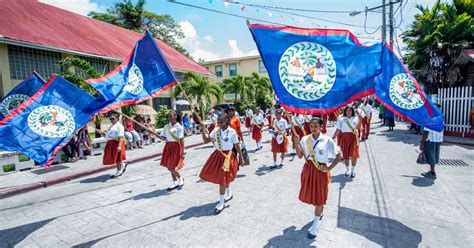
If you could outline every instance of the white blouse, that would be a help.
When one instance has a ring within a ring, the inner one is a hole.
[[[303,115],[294,115],[296,116],[292,116],[292,121],[293,125],[303,127],[303,126],[305,122],[305,116]]]
[[[222,128],[216,128],[211,132],[210,137],[211,139],[214,143],[215,148],[218,149],[219,147],[217,143],[217,139],[216,134],[218,129],[220,132],[220,139],[221,149],[224,151],[228,151],[233,149],[234,145],[234,144],[238,144],[239,142],[237,134],[235,130],[229,127],[225,130],[220,129]]]
[[[171,136],[170,132],[176,137],[179,139],[184,138],[184,130],[180,123],[178,121],[173,127],[171,123],[168,123],[163,129],[160,135],[166,138],[166,141],[171,142],[178,141]]]
[[[310,160],[310,154],[309,149],[313,149],[315,156],[317,162],[322,163],[330,163],[330,160],[334,159],[340,150],[335,143],[333,139],[321,133],[318,138],[319,139],[314,139],[312,135],[308,135],[303,137],[300,142],[301,146],[303,149],[304,155],[307,160]],[[307,140],[312,139],[313,147],[308,149]]]
[[[273,123],[274,131],[279,132],[284,132],[288,127],[288,124],[286,120],[282,118],[280,120],[274,119]],[[278,129],[282,130],[280,131],[277,129],[280,128]],[[276,127],[278,126],[278,128],[277,128]]]
[[[251,121],[251,124],[254,125],[263,125],[264,123],[264,116],[260,113],[255,115],[254,115]]]
[[[339,118],[336,125],[336,129],[342,130],[340,131],[344,133],[347,132],[352,132],[351,128],[348,126],[345,120],[345,119],[349,119],[349,122],[354,129],[356,128],[356,125],[358,121],[358,117],[354,117],[356,116],[349,118],[345,117]]]
[[[124,137],[124,127],[120,122],[116,122],[116,123],[109,127],[109,128],[106,133],[106,140],[116,140],[120,137]]]
[[[211,114],[207,120],[207,122],[209,122],[215,124],[217,123],[218,115],[216,114],[212,114],[212,116]]]
[[[362,105],[359,112],[361,116],[361,117],[365,118],[363,117],[369,117],[372,112],[372,107],[369,105],[365,105],[367,106]],[[365,109],[365,113],[364,111]],[[366,113],[368,114],[365,114]]]
[[[246,114],[247,117],[252,117],[253,115],[253,111],[250,109],[249,109]]]

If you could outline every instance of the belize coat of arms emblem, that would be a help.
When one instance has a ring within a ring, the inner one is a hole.
[[[32,111],[28,117],[28,125],[31,130],[40,135],[53,138],[57,138],[66,137],[70,135],[74,132],[75,128],[75,121],[73,115],[67,110],[59,106],[53,105],[48,105],[37,108]]]
[[[389,88],[390,98],[393,103],[399,107],[405,109],[411,110],[419,108],[424,105],[422,98],[410,76],[406,73],[401,73],[394,76],[391,80]]]
[[[124,86],[124,90],[134,95],[137,95],[141,93],[144,87],[144,82],[143,75],[139,67],[135,64],[133,64],[128,73],[128,81],[125,87]]]
[[[322,45],[310,42],[300,42],[292,45],[285,51],[281,57],[279,64],[279,73],[282,84],[290,94],[299,99],[308,101],[317,100],[323,97],[333,86],[336,79],[336,63],[330,51]]]
[[[0,112],[5,116],[6,116],[14,109],[19,106],[25,101],[29,99],[30,98],[26,95],[22,94],[12,94],[4,99],[1,103],[0,106]]]

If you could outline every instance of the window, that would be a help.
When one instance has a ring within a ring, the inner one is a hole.
[[[160,106],[166,105],[168,109],[171,109],[171,98],[167,98],[157,97],[158,98],[153,98],[153,108],[157,111],[162,107]]]
[[[37,49],[18,46],[8,45],[8,52],[10,72],[11,78],[17,80],[22,80],[26,78],[31,72],[35,71],[40,74],[43,78],[47,79],[54,73],[58,72],[58,63],[62,58],[61,53]]]
[[[234,64],[229,64],[229,76],[236,76],[237,74],[237,64],[233,63]]]
[[[88,57],[76,56],[79,58],[88,62],[99,74],[103,74],[104,75],[110,72],[109,64],[108,61],[104,60],[104,59]],[[75,68],[75,73],[79,75],[84,78],[88,78],[87,77],[84,72],[80,69],[79,68]]]
[[[215,75],[218,77],[222,77],[223,75],[222,69],[222,65],[216,65],[215,68]]]
[[[258,69],[260,73],[265,73],[267,72],[264,64],[262,60],[259,60],[258,63]]]

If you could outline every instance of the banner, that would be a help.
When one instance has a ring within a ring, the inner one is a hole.
[[[172,87],[177,83],[174,74],[160,50],[151,34],[147,30],[142,37],[136,44],[129,58],[113,71],[101,78],[85,80],[89,83],[103,95],[98,100],[106,102],[106,108],[100,112],[105,112],[125,105],[134,104],[155,97],[164,91]]]
[[[404,66],[392,50],[385,44],[383,49],[382,62],[382,73],[376,79],[376,86],[375,97],[388,109],[408,121],[436,131],[442,131],[444,128],[443,120],[444,116],[440,109],[434,105],[432,101],[426,97],[426,95],[416,80]]]
[[[293,27],[257,24],[248,24],[280,103],[289,111],[302,114],[318,114],[329,113],[357,99],[375,93],[375,77],[380,74],[382,69],[380,61],[383,44],[377,44],[370,46],[363,46],[348,30],[315,29],[306,29]]]
[[[42,166],[49,166],[58,150],[67,143],[73,137],[77,130],[86,125],[91,118],[96,114],[99,108],[96,98],[88,94],[69,82],[55,74],[54,74],[45,85],[41,88],[30,98],[9,113],[4,119],[0,121],[0,149],[10,151],[14,151],[22,153],[36,161]]]
[[[4,118],[7,115],[14,109],[30,98],[33,95],[44,85],[44,81],[36,72],[32,72],[26,79],[20,83],[9,92],[0,102],[0,120]]]

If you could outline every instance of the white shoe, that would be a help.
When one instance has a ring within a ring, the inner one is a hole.
[[[120,171],[116,171],[116,173],[115,174],[111,174],[110,177],[112,178],[116,178],[120,176],[121,174],[121,172]]]
[[[345,173],[346,178],[347,177],[351,176],[351,171],[349,170],[348,169]]]
[[[184,177],[180,177],[178,181],[178,185],[179,187],[183,187],[184,185]]]
[[[169,190],[167,191],[173,190],[179,187],[179,184],[178,183],[174,183],[166,189]]]
[[[224,200],[224,203],[226,203],[231,200],[233,199],[233,194],[228,195]]]
[[[223,210],[225,206],[225,204],[221,204],[219,203],[215,208],[215,213],[218,214],[223,211]]]

